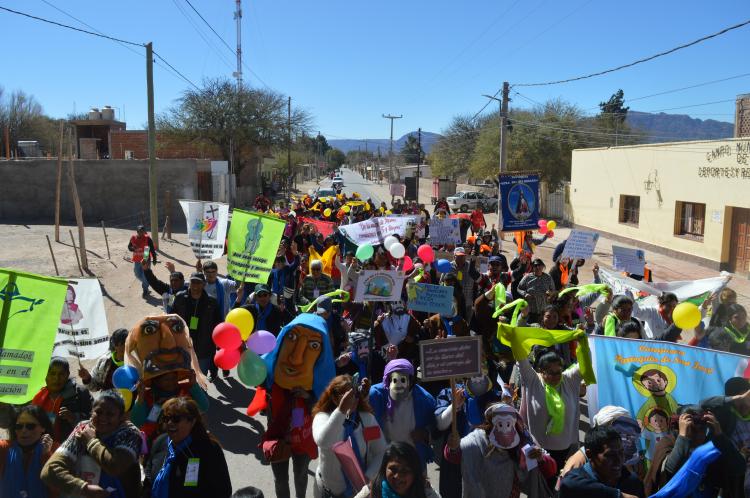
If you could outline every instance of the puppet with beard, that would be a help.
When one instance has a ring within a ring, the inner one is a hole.
[[[447,410],[448,414],[439,420],[435,418],[436,399],[420,386],[415,384],[414,366],[406,359],[397,359],[389,362],[385,367],[383,381],[371,387],[369,401],[378,422],[382,428],[387,442],[406,442],[415,446],[424,465],[434,459],[434,454],[429,445],[429,431],[435,428],[444,429],[451,423],[451,410]],[[442,419],[447,417],[447,423]]]
[[[370,340],[371,336],[365,331],[357,331],[348,333],[349,343],[348,350],[340,355],[336,361],[336,365],[337,375],[349,374],[353,376],[358,373],[360,379],[370,378],[371,356]]]
[[[522,490],[530,498],[542,496],[543,488],[538,471],[546,479],[555,475],[557,469],[554,460],[533,442],[532,438],[524,428],[519,415],[515,408],[504,403],[497,403],[489,405],[484,413],[484,423],[468,435],[462,438],[456,448],[446,448],[445,457],[450,461],[461,465],[463,496],[474,498],[496,497],[501,498],[518,498]],[[536,469],[528,470],[528,461],[532,457],[537,463]]]

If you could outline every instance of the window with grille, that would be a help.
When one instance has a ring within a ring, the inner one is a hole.
[[[705,223],[705,204],[677,201],[675,210],[676,218],[675,235],[682,236],[699,240],[703,240]]]
[[[629,224],[638,226],[639,222],[640,200],[639,196],[620,195],[619,220],[620,223]]]

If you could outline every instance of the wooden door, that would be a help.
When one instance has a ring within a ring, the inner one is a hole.
[[[746,273],[750,272],[750,209],[732,207],[732,234],[730,260],[731,268],[732,272]]]

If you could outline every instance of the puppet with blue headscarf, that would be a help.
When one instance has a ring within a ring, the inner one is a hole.
[[[327,326],[324,319],[314,314],[305,313],[298,316],[283,328],[278,334],[275,349],[262,357],[267,369],[266,388],[270,394],[270,414],[268,428],[263,437],[263,452],[269,462],[275,463],[287,460],[293,455],[305,455],[312,459],[317,458],[317,447],[312,436],[312,422],[311,409],[335,375],[334,359]]]

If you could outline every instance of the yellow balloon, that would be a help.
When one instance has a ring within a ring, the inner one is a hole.
[[[330,208],[326,208],[323,213],[325,217],[329,217],[331,214],[331,210]]]
[[[554,230],[557,226],[556,222],[554,221],[548,221],[546,225],[548,230]]]
[[[349,213],[350,211],[350,207],[346,205],[342,207],[342,211],[345,213]]]
[[[254,326],[254,319],[251,313],[247,309],[241,308],[235,308],[228,313],[225,319],[226,322],[231,323],[238,327],[242,340],[245,341],[252,333]]]
[[[676,306],[672,314],[673,321],[676,326],[681,329],[693,329],[701,322],[701,313],[699,308],[695,304],[688,302],[683,302]]]
[[[129,389],[119,388],[117,389],[123,398],[125,403],[125,412],[129,411],[132,407],[133,397],[133,393]]]

